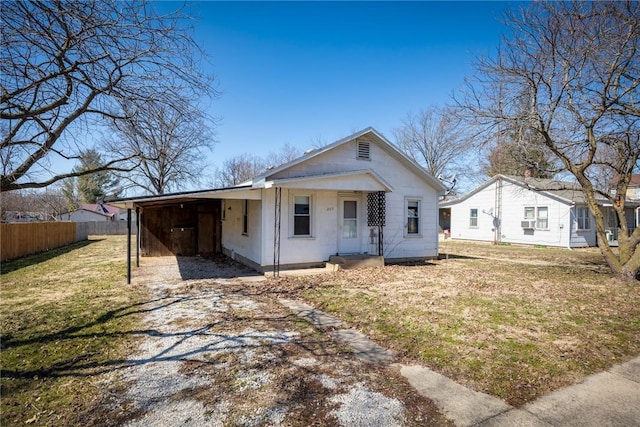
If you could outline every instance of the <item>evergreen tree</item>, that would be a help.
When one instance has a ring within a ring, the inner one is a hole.
[[[119,179],[111,172],[107,170],[91,174],[78,176],[75,180],[75,194],[81,203],[95,203],[100,202],[107,198],[117,197],[122,190],[119,186]],[[93,149],[83,151],[80,157],[80,165],[74,166],[74,172],[81,172],[94,169],[99,168],[103,165],[103,161],[99,152]]]

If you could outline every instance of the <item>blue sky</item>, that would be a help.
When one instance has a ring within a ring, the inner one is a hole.
[[[506,2],[194,2],[187,5],[194,17],[195,37],[211,57],[211,70],[216,77],[220,96],[211,103],[211,114],[220,120],[216,130],[218,143],[209,157],[212,166],[220,165],[225,159],[244,153],[264,155],[288,143],[305,149],[320,143],[329,143],[370,125],[393,141],[393,131],[408,112],[416,112],[431,105],[445,105],[454,91],[461,86],[465,75],[469,75],[474,57],[492,52],[498,45],[502,27],[499,20],[503,10],[515,4]],[[162,3],[161,7],[173,7],[172,3]]]

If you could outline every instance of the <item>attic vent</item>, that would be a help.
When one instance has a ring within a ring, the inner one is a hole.
[[[368,141],[357,141],[357,159],[362,159],[369,160],[370,158],[370,142]]]

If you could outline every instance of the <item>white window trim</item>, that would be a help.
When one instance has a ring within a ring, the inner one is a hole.
[[[404,228],[404,238],[423,238],[423,224],[424,220],[423,209],[423,202],[421,197],[417,197],[407,196],[404,201],[404,222],[405,220]],[[409,202],[413,202],[418,201],[418,233],[408,233],[408,206]]]
[[[315,229],[314,224],[315,220],[314,203],[314,194],[310,192],[290,192],[289,199],[289,239],[315,239],[314,232]],[[306,235],[295,235],[295,196],[300,196],[309,197],[309,228],[310,234]]]
[[[534,230],[546,231],[550,230],[549,226],[550,222],[550,209],[548,205],[536,206],[538,205],[524,205],[523,208],[523,215],[524,221],[535,221],[535,226]],[[547,222],[547,227],[543,228],[538,228],[538,222],[540,218],[538,213],[540,208],[547,208],[547,217],[545,218]],[[527,208],[533,209],[533,217],[526,218],[525,212]]]
[[[479,221],[479,212],[478,208],[469,208],[469,228],[472,229],[478,229],[479,227],[478,223]],[[476,222],[476,225],[471,225],[471,219],[474,218],[475,218]],[[476,216],[474,217],[471,216],[471,211],[474,210],[476,211]]]
[[[536,206],[536,211],[535,209],[536,217],[535,219],[536,223],[536,230],[550,230],[549,225],[549,216],[550,210],[548,206]],[[547,224],[545,228],[539,228],[538,225],[538,221],[540,220],[539,211],[540,208],[545,208],[547,213],[547,215],[545,219]]]
[[[576,207],[576,230],[579,231],[589,231],[592,229],[591,226],[592,221],[591,220],[591,214],[589,208],[585,206],[578,206],[580,207]],[[586,217],[585,217],[589,224],[589,228],[581,228],[580,225],[580,218],[579,213],[583,208],[586,212]]]

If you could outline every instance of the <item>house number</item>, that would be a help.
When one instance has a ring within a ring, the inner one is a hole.
[[[326,208],[326,211],[329,212],[334,211],[334,207],[330,207]]]

